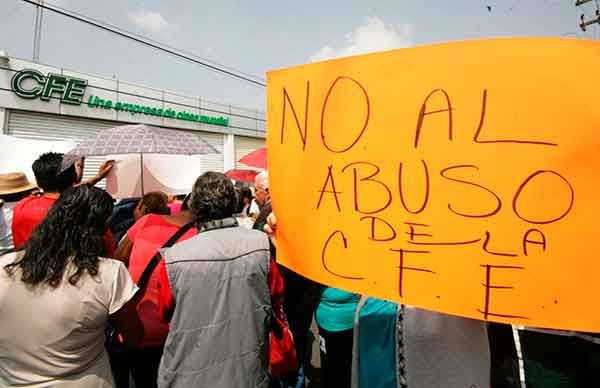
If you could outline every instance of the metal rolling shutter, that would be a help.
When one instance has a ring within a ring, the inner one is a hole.
[[[200,174],[207,171],[224,172],[224,157],[223,153],[224,145],[224,135],[220,133],[213,133],[201,131],[192,131],[206,141],[218,150],[221,153],[217,154],[201,155],[200,158],[201,159]]]
[[[239,159],[253,151],[260,148],[265,147],[265,139],[255,138],[240,136],[236,135],[234,139],[235,148],[236,168],[241,169],[250,169],[262,171],[262,169],[257,168],[248,166],[238,162]]]
[[[126,123],[57,115],[34,112],[11,110],[8,115],[7,134],[21,138],[41,140],[62,140],[78,142],[89,136],[93,136],[97,131],[121,125],[125,125]],[[223,171],[223,151],[224,135],[217,133],[213,133],[197,131],[189,131],[198,135],[215,147],[222,154],[201,155],[201,162],[200,171]],[[103,157],[87,157],[85,162],[84,179],[92,178],[105,158]],[[97,186],[104,188],[106,183],[102,181]]]
[[[93,135],[99,130],[114,127],[121,123],[110,121],[105,121],[41,113],[10,110],[8,117],[8,135],[22,138],[40,140],[58,140],[78,142],[85,138]],[[95,175],[100,165],[106,159],[103,157],[87,157],[85,162],[84,179],[87,179]],[[104,188],[106,183],[102,180],[97,186]]]

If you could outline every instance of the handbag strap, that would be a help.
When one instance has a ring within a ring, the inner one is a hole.
[[[146,285],[149,279],[162,257],[161,258],[160,250],[157,251],[144,270],[137,284],[139,289],[143,289]],[[183,225],[178,231],[174,233],[168,241],[163,245],[161,249],[170,247],[176,243],[184,234],[194,226],[194,222],[190,222],[190,223]]]

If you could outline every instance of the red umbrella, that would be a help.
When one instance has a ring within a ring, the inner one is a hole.
[[[234,169],[226,172],[225,175],[231,179],[238,181],[244,182],[253,183],[256,176],[259,172],[254,170]]]
[[[254,167],[265,169],[267,168],[267,149],[263,147],[256,150],[246,155],[239,160],[239,162],[249,166]]]

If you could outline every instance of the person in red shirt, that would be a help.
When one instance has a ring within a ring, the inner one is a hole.
[[[150,277],[142,295],[139,299],[136,307],[144,328],[144,335],[140,343],[134,348],[127,349],[125,354],[119,365],[120,370],[117,374],[125,376],[124,381],[117,381],[117,387],[129,387],[128,375],[130,371],[136,387],[157,387],[157,375],[164,344],[168,334],[169,328],[168,324],[162,321],[159,315],[160,295],[168,285],[158,277],[158,271],[154,271]],[[138,283],[143,272],[157,252],[180,228],[194,220],[186,202],[183,203],[181,212],[174,216],[157,213],[153,211],[167,206],[166,194],[161,193],[160,197],[164,197],[159,206],[155,206],[158,198],[153,201],[147,200],[145,205],[136,207],[136,221],[120,242],[115,253],[115,259],[122,261],[128,268],[133,280]],[[191,228],[179,238],[178,242],[184,241],[197,234],[197,228]],[[141,205],[150,193],[139,201]],[[144,208],[152,213],[144,215]],[[158,193],[154,193],[154,197],[159,197]]]
[[[152,388],[157,386],[157,375],[165,341],[169,331],[168,321],[164,317],[168,310],[172,310],[174,306],[173,298],[167,277],[164,261],[160,261],[158,268],[152,274],[142,296],[138,299],[137,310],[144,327],[144,336],[139,344],[134,348],[128,348],[120,361],[119,370],[116,374],[117,387],[128,387],[129,383],[128,375],[130,371],[136,386]],[[136,223],[131,227],[119,244],[115,254],[115,258],[125,263],[134,281],[138,282],[147,265],[161,247],[183,226],[194,221],[194,217],[189,208],[189,194],[183,201],[181,211],[176,215],[147,214],[137,219]],[[276,300],[280,300],[283,293],[283,282],[274,263],[271,263],[268,279],[272,297]],[[197,235],[197,228],[192,228],[176,241],[181,242]]]
[[[48,152],[42,155],[33,163],[32,168],[36,179],[37,185],[42,191],[42,195],[33,195],[23,199],[15,205],[13,212],[12,232],[15,249],[21,249],[25,244],[33,232],[45,217],[49,210],[63,191],[81,182],[83,167],[83,158],[73,159],[65,164],[64,154]],[[114,161],[107,161],[100,167],[97,176],[84,183],[94,185],[105,177],[112,168]],[[114,242],[111,235],[108,231],[104,238],[107,251],[107,256],[111,257],[114,253]]]

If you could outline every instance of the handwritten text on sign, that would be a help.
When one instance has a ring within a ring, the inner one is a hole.
[[[600,112],[595,84],[581,81],[581,69],[600,64],[600,43],[554,39],[500,39],[454,43],[394,51],[307,65],[268,73],[268,147],[273,199],[280,229],[278,237],[279,261],[298,272],[324,284],[425,308],[472,318],[573,330],[600,331],[600,292],[597,218],[600,214]]]

